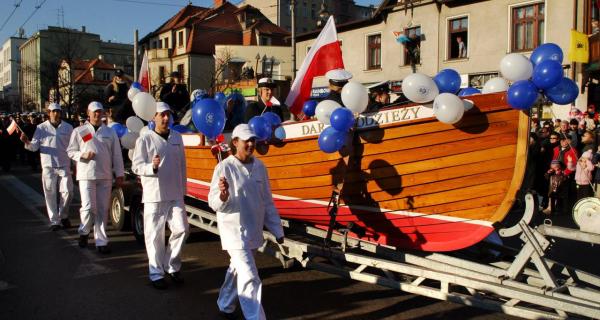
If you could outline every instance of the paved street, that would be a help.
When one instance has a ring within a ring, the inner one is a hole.
[[[228,262],[228,257],[220,248],[218,236],[193,228],[183,254],[184,263],[183,272],[186,282],[182,287],[171,287],[166,291],[157,291],[149,285],[147,277],[147,261],[144,249],[129,232],[109,231],[113,254],[98,256],[93,247],[81,250],[76,244],[76,228],[55,232],[48,231],[38,172],[33,175],[29,168],[17,167],[9,174],[0,174],[0,201],[3,221],[0,225],[0,319],[218,319],[216,299]],[[307,270],[297,267],[291,270],[283,270],[277,261],[265,255],[259,255],[257,261],[263,281],[263,299],[266,312],[270,319],[508,319],[504,315],[425,298],[381,287],[348,280],[317,271]],[[71,206],[71,219],[75,226],[78,222],[78,196]],[[598,256],[599,249],[580,244],[588,257]],[[597,262],[587,261],[588,269],[597,269]]]

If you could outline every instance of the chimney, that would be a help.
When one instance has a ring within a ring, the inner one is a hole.
[[[86,31],[86,26],[82,26],[81,29],[81,30],[84,34]]]
[[[225,0],[214,0],[214,8],[220,7],[222,5],[227,1]]]

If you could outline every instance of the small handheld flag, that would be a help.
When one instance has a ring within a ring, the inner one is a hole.
[[[7,126],[7,131],[9,135],[12,135],[19,127],[15,120],[13,119],[8,127]]]
[[[80,133],[80,135],[83,141],[86,142],[92,139],[93,135],[92,133],[87,126],[84,126]]]

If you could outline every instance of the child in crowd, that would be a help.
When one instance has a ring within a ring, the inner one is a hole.
[[[545,175],[546,179],[549,180],[549,206],[543,212],[548,215],[556,215],[564,205],[566,201],[567,195],[567,191],[565,188],[566,183],[565,182],[567,177],[564,173],[561,162],[557,160],[552,160],[550,168]]]

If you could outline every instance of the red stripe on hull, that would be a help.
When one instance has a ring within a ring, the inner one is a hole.
[[[337,221],[343,224],[353,222],[367,231],[362,239],[388,245],[410,249],[435,252],[459,250],[474,245],[488,236],[494,230],[491,226],[461,221],[450,221],[428,216],[412,216],[390,213],[381,213],[345,207],[339,207]],[[326,205],[300,200],[292,200],[274,199],[276,207],[283,218],[303,221],[317,225],[324,226],[329,225],[329,215]],[[188,194],[204,201],[208,198],[209,187],[198,183],[188,182],[187,187]]]

